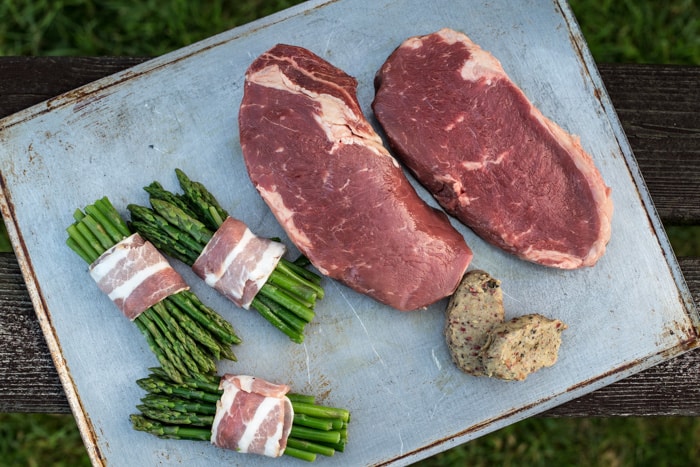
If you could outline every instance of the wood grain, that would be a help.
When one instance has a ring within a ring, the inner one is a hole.
[[[700,67],[640,65],[599,65],[600,73],[637,160],[652,198],[663,221],[669,224],[698,224],[700,219],[700,137]]]
[[[700,224],[700,67],[633,65],[600,65],[599,70],[628,138],[657,209],[663,221],[669,224]],[[0,254],[0,412],[33,412],[68,413],[69,407],[32,307],[14,254]],[[700,415],[700,351],[692,351],[681,356],[546,412],[543,416],[562,417],[602,416]],[[105,76],[142,62],[146,58],[124,57],[0,57],[0,118]],[[680,258],[680,265],[696,303],[700,303],[700,258]]]

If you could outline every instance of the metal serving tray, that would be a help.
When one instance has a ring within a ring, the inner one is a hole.
[[[131,429],[128,417],[143,393],[133,382],[157,364],[140,333],[90,281],[84,262],[65,246],[65,231],[74,210],[106,195],[126,217],[126,203],[147,203],[143,187],[155,179],[176,190],[175,167],[206,183],[227,209],[261,235],[287,237],[253,188],[243,167],[236,122],[246,68],[255,57],[280,41],[306,47],[359,79],[359,100],[369,116],[374,74],[392,50],[408,37],[449,27],[463,31],[501,61],[506,71],[544,113],[581,139],[613,191],[615,209],[609,250],[595,268],[564,272],[529,264],[496,250],[456,223],[475,253],[472,267],[485,269],[501,280],[506,296],[507,317],[536,311],[567,322],[558,364],[517,383],[466,376],[452,364],[442,335],[445,300],[421,312],[403,313],[387,308],[328,279],[325,297],[302,345],[293,344],[253,312],[241,311],[208,288],[187,269],[175,264],[202,299],[232,321],[245,341],[236,350],[240,363],[221,365],[220,371],[250,374],[291,384],[295,391],[317,395],[326,404],[348,407],[353,414],[347,451],[319,462],[342,465],[408,464],[545,410],[679,354],[696,345],[697,315],[623,132],[571,10],[564,0],[495,1],[439,0],[314,0],[208,39],[39,104],[0,121],[1,207],[36,310],[90,457],[96,465],[279,465],[279,461],[217,449],[205,442],[163,440]]]

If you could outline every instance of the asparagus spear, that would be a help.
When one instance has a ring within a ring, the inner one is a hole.
[[[166,372],[161,368],[153,368],[150,376],[138,380],[137,384],[147,392],[137,407],[142,413],[131,415],[131,421],[134,429],[165,438],[201,440],[209,440],[217,402],[223,393],[218,387],[218,382],[213,376],[206,380],[188,379],[180,383],[169,381]],[[315,460],[316,455],[333,456],[336,451],[342,452],[347,442],[347,428],[351,414],[345,409],[317,405],[313,396],[290,393],[289,397],[295,414],[284,454],[309,461]]]
[[[240,339],[231,325],[214,311],[202,303],[194,293],[184,290],[167,298],[145,311],[134,320],[163,369],[172,380],[181,382],[188,378],[201,378],[216,372],[216,361],[221,357],[236,360],[230,346],[240,343]],[[66,244],[90,265],[109,248],[132,234],[127,224],[112,205],[108,198],[104,197],[85,207],[84,211],[76,210],[73,215],[75,222],[66,229],[68,233]]]
[[[192,412],[200,414],[206,414],[211,415],[215,414],[215,405],[208,403],[203,403],[173,396],[167,396],[151,393],[143,397],[141,401],[146,406],[154,408],[164,408],[181,412]]]
[[[131,227],[137,231],[165,253],[191,266],[200,254],[213,234],[229,215],[215,198],[201,183],[190,180],[183,171],[175,169],[183,194],[175,194],[164,189],[160,183],[154,182],[144,188],[150,195],[151,208],[132,204],[127,207],[132,216]],[[251,307],[295,342],[302,343],[304,338],[304,328],[314,317],[315,302],[324,297],[324,291],[320,284],[321,277],[305,268],[308,263],[290,261],[283,258],[253,301]]]
[[[130,418],[133,426],[136,430],[145,431],[163,438],[182,439],[201,440],[206,441],[210,439],[211,435],[211,428],[199,428],[177,425],[167,425],[140,415],[132,414]]]

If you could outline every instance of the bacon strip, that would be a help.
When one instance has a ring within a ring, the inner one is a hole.
[[[136,233],[116,244],[101,255],[89,268],[90,274],[102,291],[106,293],[127,318],[133,321],[144,311],[169,296],[189,288],[180,275],[174,270],[163,256],[151,243],[144,240],[140,235]]]
[[[226,374],[221,378],[219,386],[224,392],[217,404],[217,408],[212,428],[211,443],[219,447],[245,453],[251,453],[274,457],[280,457],[284,452],[293,421],[293,410],[290,400],[285,396],[290,389],[288,385],[279,385],[251,376]]]
[[[250,231],[244,223],[229,216],[215,233],[193,265],[192,270],[209,285],[223,294],[240,307],[248,309],[253,299],[269,277],[286,251],[286,247],[281,243],[258,237]]]

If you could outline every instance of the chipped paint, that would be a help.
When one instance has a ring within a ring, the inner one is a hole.
[[[562,112],[568,124],[582,118],[581,136],[597,143],[618,204],[610,249],[595,268],[566,273],[522,263],[485,245],[466,228],[457,226],[476,251],[475,264],[508,281],[510,310],[526,312],[535,308],[569,323],[569,337],[563,342],[558,364],[519,383],[476,380],[460,372],[452,363],[442,336],[444,302],[410,315],[391,310],[326,279],[326,293],[303,347],[272,334],[256,315],[241,311],[200,288],[206,301],[232,320],[244,339],[235,365],[222,364],[222,372],[242,369],[271,380],[290,382],[296,390],[315,394],[325,404],[347,406],[353,414],[351,445],[333,461],[353,465],[405,464],[577,397],[697,346],[697,313],[666,241],[625,138],[570,11],[563,1],[541,0],[519,4],[485,1],[479,6],[451,1],[386,0],[312,1],[291,10],[214,37],[65,94],[0,121],[0,204],[42,327],[93,464],[220,465],[239,461],[239,456],[194,443],[164,440],[133,432],[125,421],[141,394],[132,382],[155,364],[133,326],[119,321],[109,302],[90,286],[78,259],[64,247],[64,228],[74,209],[106,194],[121,208],[144,197],[142,186],[156,179],[174,183],[168,175],[178,166],[207,184],[234,213],[265,235],[286,237],[249,182],[242,163],[235,128],[243,71],[256,55],[279,41],[296,42],[331,56],[337,65],[353,66],[362,84],[369,87],[378,66],[404,38],[448,26],[468,30],[482,41],[508,46],[526,27],[527,47],[552,25],[558,40],[546,45],[573,59],[589,87],[582,88],[551,70],[562,65],[546,55],[538,63],[508,63],[522,74],[533,73],[548,81],[533,98],[546,100],[548,89],[556,88],[576,102],[575,115]],[[160,112],[144,112],[144,101],[157,107]],[[609,288],[612,281],[624,280],[625,288]],[[449,17],[434,14],[442,8],[451,8]],[[73,336],[76,318],[83,327]],[[366,38],[358,49],[358,31]]]
[[[57,372],[63,385],[66,396],[87,449],[91,461],[94,466],[105,465],[105,460],[101,454],[93,426],[87,413],[83,408],[81,400],[70,373],[69,368],[63,356],[59,338],[54,328],[48,306],[39,286],[25,242],[17,226],[14,205],[4,176],[0,171],[0,210],[12,242],[16,257],[24,278],[27,289]]]

